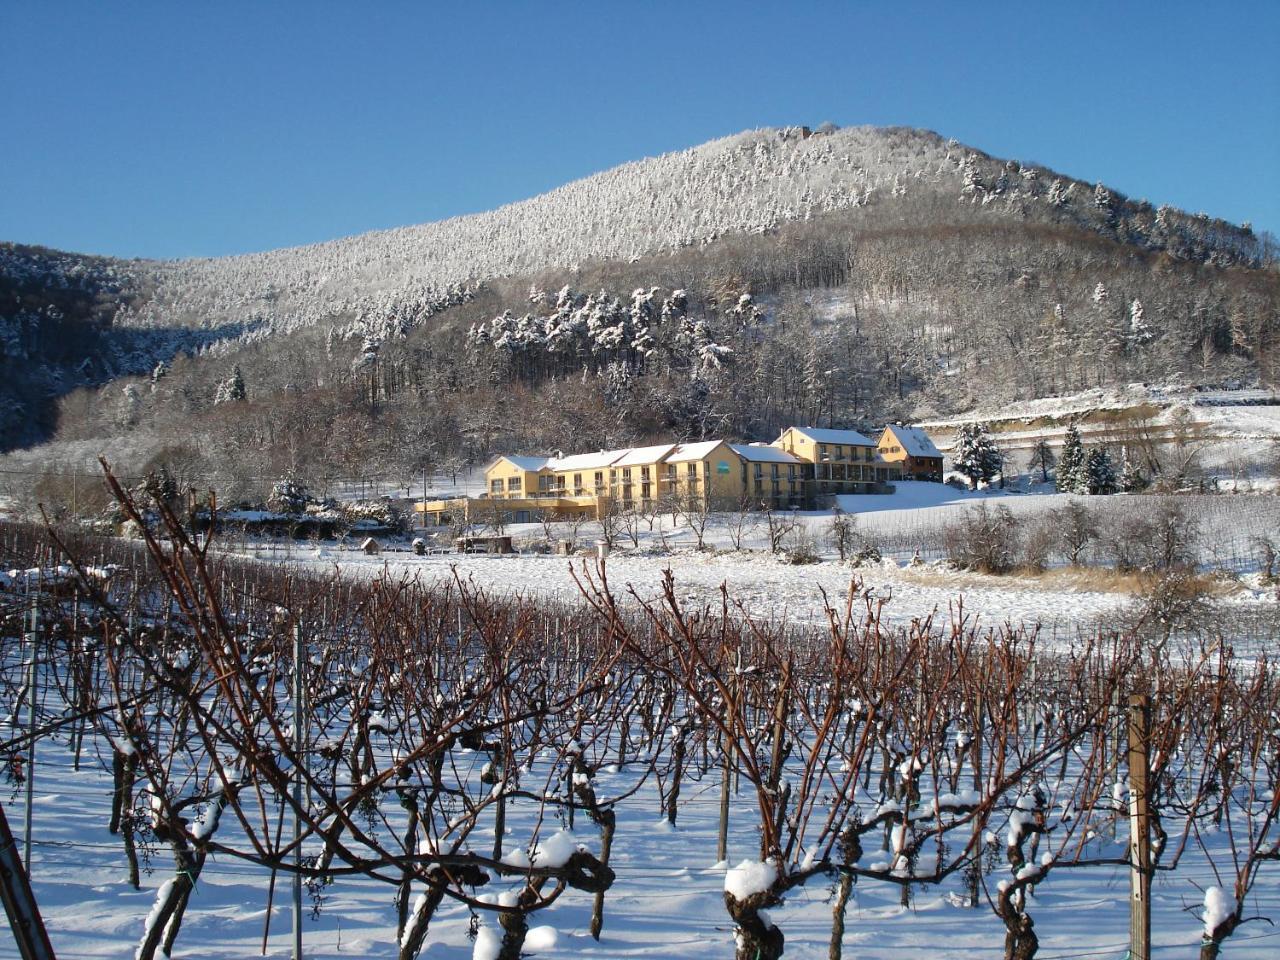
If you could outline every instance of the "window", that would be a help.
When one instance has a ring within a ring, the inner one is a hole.
[[[507,482],[507,489],[510,491],[518,491],[522,489],[522,477],[510,477]]]
[[[837,445],[835,448],[835,459],[843,459],[844,455],[844,450],[842,445]]]
[[[687,465],[687,474],[690,479],[697,479],[697,463],[692,462]]]
[[[775,463],[771,465],[771,477],[775,480],[780,476],[780,472],[779,465]]]
[[[789,480],[794,480],[796,475],[796,468],[794,464],[789,464],[787,468],[788,476]]]
[[[504,483],[502,479],[495,479],[490,482],[490,493],[501,493],[503,490]]]
[[[596,471],[594,475],[594,484],[596,492],[599,493],[604,487],[604,476],[602,471]]]
[[[827,459],[829,455],[828,450],[828,446],[825,444],[821,444],[819,448],[820,452],[821,459]]]

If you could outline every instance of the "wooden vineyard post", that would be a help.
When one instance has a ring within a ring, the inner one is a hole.
[[[302,804],[304,751],[306,742],[304,695],[304,639],[301,624],[294,627],[294,666],[293,689],[295,767],[292,799],[294,806],[293,818],[294,872],[292,888],[292,960],[302,960],[302,881],[301,818],[299,812]]]
[[[1129,697],[1128,726],[1128,741],[1131,887],[1130,950],[1130,960],[1150,960],[1151,910],[1150,904],[1151,882],[1151,853],[1148,799],[1148,745],[1149,699],[1146,695],[1134,694]]]
[[[0,807],[0,896],[22,960],[54,960],[54,954],[27,876],[17,856],[17,847],[1,805]]]
[[[980,801],[985,795],[982,769],[983,763],[982,737],[985,706],[981,694],[979,694],[972,723],[970,748],[974,790]],[[970,907],[975,910],[980,907],[979,889],[981,880],[982,839],[979,835],[981,828],[981,821],[975,817],[973,828],[974,861],[969,876]]]
[[[30,652],[29,674],[27,679],[29,711],[27,761],[25,768],[24,848],[23,865],[28,877],[31,869],[32,835],[32,824],[36,754],[36,735],[38,720],[38,697],[37,692],[38,670],[38,634],[39,626],[37,601],[32,597],[30,609],[30,630],[28,637]]]
[[[720,799],[717,862],[727,862],[727,839],[730,802],[730,783],[734,770],[734,765],[731,752],[733,748],[731,737],[721,730],[720,741],[722,756],[722,777]],[[736,716],[740,670],[740,656],[731,688],[731,702],[727,705],[726,722],[732,732]]]

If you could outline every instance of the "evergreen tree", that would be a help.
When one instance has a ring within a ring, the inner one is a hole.
[[[1146,486],[1146,482],[1137,464],[1130,458],[1127,446],[1122,446],[1122,464],[1119,485],[1121,490],[1126,493],[1139,491]]]
[[[1042,475],[1042,482],[1048,482],[1050,470],[1054,467],[1056,459],[1046,438],[1041,435],[1037,441],[1028,465],[1031,468],[1038,468]]]
[[[1085,480],[1085,456],[1076,420],[1072,420],[1068,427],[1059,459],[1055,478],[1057,491],[1067,493],[1079,493],[1088,492]]]
[[[293,477],[284,477],[275,482],[267,502],[268,508],[276,512],[294,515],[304,513],[310,498],[308,490],[300,480]]]
[[[1130,306],[1130,313],[1128,337],[1131,346],[1135,347],[1140,346],[1150,341],[1153,335],[1146,321],[1144,308],[1140,300],[1134,299]]]
[[[971,489],[976,489],[979,482],[988,482],[1002,470],[1003,456],[988,430],[986,424],[970,422],[960,425],[953,454],[953,468],[968,479]]]
[[[1087,491],[1090,495],[1108,495],[1117,492],[1117,482],[1111,458],[1105,447],[1097,447],[1090,451],[1086,459],[1085,468],[1085,483]]]
[[[214,401],[215,405],[220,404],[243,401],[247,399],[247,392],[245,382],[239,366],[235,365],[230,377],[220,383],[217,389]]]

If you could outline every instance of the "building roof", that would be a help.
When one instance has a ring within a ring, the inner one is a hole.
[[[623,455],[611,465],[616,466],[631,466],[652,464],[662,460],[665,456],[676,448],[676,444],[670,443],[633,448],[623,451]]]
[[[818,443],[854,445],[855,446],[875,446],[876,444],[858,431],[849,430],[803,427],[797,427],[790,428]]]
[[[891,432],[905,452],[911,457],[920,457],[941,458],[942,455],[926,432],[921,427],[914,427],[897,424],[891,424],[886,427],[887,431]]]
[[[764,462],[798,464],[802,462],[792,454],[780,448],[771,445],[754,443],[752,444],[729,444],[730,448],[741,457],[750,462]]]
[[[596,452],[576,454],[551,460],[547,465],[551,470],[559,472],[564,471],[577,471],[601,469],[612,465],[624,455],[630,452],[629,447],[624,449],[604,450]]]
[[[693,443],[679,444],[666,460],[667,463],[696,461],[704,458],[724,442],[720,440],[712,440]]]
[[[501,455],[495,459],[494,464],[499,460],[506,460],[522,470],[535,472],[546,468],[552,459],[548,457],[525,456],[521,455]]]

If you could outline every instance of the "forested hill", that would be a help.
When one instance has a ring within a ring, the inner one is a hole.
[[[1001,160],[925,131],[867,128],[758,130],[619,167],[492,212],[304,247],[212,260],[120,261],[0,245],[0,323],[4,339],[8,417],[0,409],[0,438],[12,447],[55,427],[63,439],[126,432],[164,440],[175,420],[221,437],[234,402],[239,440],[253,404],[273,398],[344,412],[344,448],[391,457],[400,437],[429,444],[438,456],[478,457],[495,445],[564,446],[566,431],[585,424],[592,440],[628,440],[656,433],[766,433],[786,417],[844,423],[961,408],[978,389],[1017,399],[1104,382],[1172,375],[1215,381],[1275,380],[1277,277],[1268,241],[1245,227],[1136,200],[1033,164]],[[581,381],[554,414],[525,425],[502,409],[518,393],[544,402],[568,376]],[[294,443],[287,469],[320,469],[332,439]],[[145,372],[64,398],[55,423],[40,398]],[[403,423],[412,396],[416,425]]]

